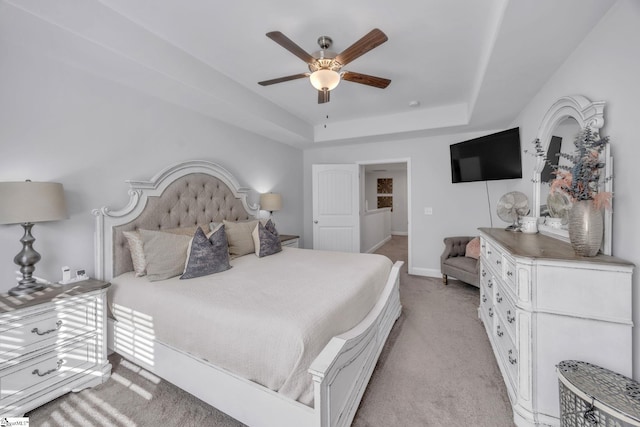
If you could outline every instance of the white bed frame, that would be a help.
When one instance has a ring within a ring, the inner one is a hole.
[[[314,382],[314,408],[307,406],[159,341],[147,330],[137,330],[112,319],[108,320],[108,348],[242,422],[251,426],[271,426],[312,427],[349,426],[352,422],[364,392],[385,342],[394,323],[401,313],[399,293],[399,272],[403,263],[399,261],[394,264],[379,300],[363,321],[346,333],[333,337],[311,365],[308,371]],[[235,178],[223,168],[213,163],[204,161],[188,161],[166,168],[148,181],[128,181],[130,201],[124,209],[115,212],[105,207],[94,211],[97,220],[95,267],[98,278],[111,281],[113,275],[114,227],[131,222],[144,211],[149,197],[160,197],[165,189],[178,178],[195,173],[206,173],[224,182],[252,216],[256,216],[259,207],[247,204],[247,189],[239,186]]]

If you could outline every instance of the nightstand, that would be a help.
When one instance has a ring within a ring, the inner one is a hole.
[[[106,293],[110,283],[92,279],[65,285],[53,284],[38,292],[23,297],[13,297],[6,294],[0,294],[0,416],[19,416],[70,391],[77,391],[100,384],[107,380],[111,371],[111,366],[107,359],[106,334]]]
[[[299,236],[293,235],[280,235],[280,241],[282,246],[285,247],[291,247],[298,248],[299,246]]]

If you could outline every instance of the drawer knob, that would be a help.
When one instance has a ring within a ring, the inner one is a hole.
[[[32,375],[37,375],[41,377],[43,377],[59,370],[64,363],[64,359],[59,359],[61,360],[58,360],[56,368],[51,369],[43,373],[40,373],[39,369],[35,369],[32,373]]]
[[[511,271],[507,271],[507,276],[513,276],[513,273]]]
[[[511,316],[511,311],[509,310],[507,310],[507,320],[509,323],[513,323],[515,320],[515,316]]]
[[[493,312],[492,307],[490,307],[488,312],[489,316],[489,317],[493,317],[494,313]]]
[[[484,270],[482,270],[482,277],[485,277],[486,275],[486,271]]]
[[[483,294],[482,297],[482,301],[483,303],[487,301],[487,299],[486,295]]]
[[[492,288],[493,284],[492,280],[490,278],[487,283],[487,286],[490,288]]]
[[[505,334],[504,333],[501,329],[499,324],[497,327],[497,332],[496,332],[499,337],[501,337]]]
[[[50,329],[42,332],[40,332],[38,328],[33,328],[30,333],[34,333],[40,336],[49,334],[50,333],[54,332],[61,328],[61,327],[63,324],[64,323],[60,320],[59,319],[56,323],[56,327],[54,329]]]
[[[487,254],[490,255],[491,255],[492,251],[491,253],[491,250],[487,250]]]
[[[517,363],[517,358],[512,358],[513,351],[511,350],[509,350],[508,353],[508,357],[509,361],[512,365]]]
[[[496,295],[496,301],[499,303],[501,303],[503,298],[502,297],[498,292]]]
[[[496,260],[496,264],[499,265],[501,265],[501,260]]]

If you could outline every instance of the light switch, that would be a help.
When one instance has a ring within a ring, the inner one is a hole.
[[[424,210],[424,214],[427,215],[432,215],[433,213],[433,208],[431,207],[425,207]]]

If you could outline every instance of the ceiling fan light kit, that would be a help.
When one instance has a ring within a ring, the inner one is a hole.
[[[341,71],[342,67],[388,40],[387,36],[380,29],[375,29],[337,55],[328,50],[332,44],[332,39],[327,36],[321,36],[316,40],[321,50],[311,55],[305,51],[279,31],[270,32],[265,35],[307,63],[310,73],[303,73],[259,82],[260,85],[265,86],[292,80],[308,77],[313,87],[318,90],[318,104],[329,102],[329,92],[337,87],[342,79],[349,81],[383,89],[389,85],[392,80],[348,71]]]
[[[310,74],[310,81],[313,87],[320,91],[327,90],[332,90],[337,87],[340,81],[340,75],[338,72],[328,69],[320,69]]]

